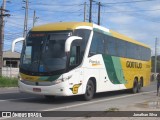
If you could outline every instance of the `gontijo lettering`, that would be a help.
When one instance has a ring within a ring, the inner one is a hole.
[[[142,67],[142,63],[138,62],[127,61],[126,63],[126,67],[129,68],[136,68],[141,69]]]

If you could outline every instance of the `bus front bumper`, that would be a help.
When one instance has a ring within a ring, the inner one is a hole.
[[[37,86],[29,85],[25,84],[19,80],[18,85],[19,83],[19,91],[22,92],[41,95],[46,95],[61,96],[69,96],[71,95],[71,91],[70,91],[68,87],[68,89],[64,89],[67,88],[66,85],[66,83],[65,82],[54,85],[48,86]]]

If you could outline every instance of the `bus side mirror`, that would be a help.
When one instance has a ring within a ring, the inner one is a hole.
[[[26,39],[22,37],[18,38],[14,40],[13,39],[12,46],[12,52],[14,52],[15,48],[15,44],[18,42],[23,41]]]
[[[65,43],[65,52],[69,52],[71,47],[72,42],[76,40],[82,40],[82,37],[74,36],[72,36],[68,38]]]

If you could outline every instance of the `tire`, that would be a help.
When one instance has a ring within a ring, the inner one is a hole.
[[[134,94],[138,92],[138,84],[137,80],[135,80],[133,86],[132,91]]]
[[[47,100],[52,101],[56,98],[54,97],[56,96],[46,95],[44,96]]]
[[[84,95],[84,99],[87,101],[91,100],[93,98],[95,91],[94,83],[90,80],[89,80],[86,87],[86,91]]]
[[[138,93],[141,92],[142,85],[142,81],[141,79],[138,83],[137,93],[138,91]]]

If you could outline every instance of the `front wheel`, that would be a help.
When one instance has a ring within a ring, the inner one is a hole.
[[[90,80],[89,80],[86,87],[86,91],[84,95],[85,100],[89,101],[90,100],[93,98],[95,91],[94,83]]]

